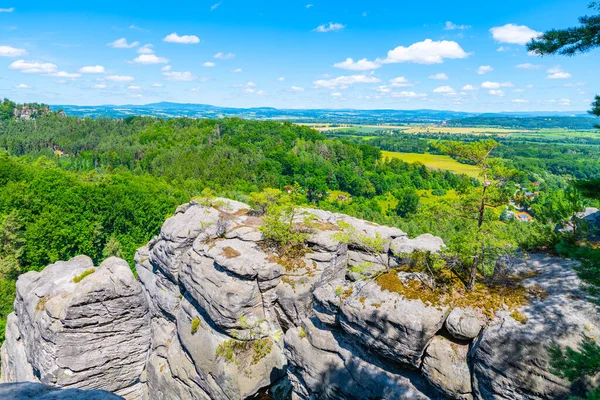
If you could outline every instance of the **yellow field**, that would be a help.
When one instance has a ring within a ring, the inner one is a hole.
[[[480,171],[479,167],[460,163],[450,157],[451,156],[441,155],[409,153],[405,153],[382,151],[383,157],[386,158],[396,158],[409,163],[419,162],[431,169],[447,170],[459,174],[465,174],[472,177],[478,178]]]

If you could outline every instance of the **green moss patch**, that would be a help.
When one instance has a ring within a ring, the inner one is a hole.
[[[77,283],[81,282],[84,278],[92,274],[96,271],[95,268],[91,268],[78,275],[74,277],[73,278],[73,282],[76,283]]]

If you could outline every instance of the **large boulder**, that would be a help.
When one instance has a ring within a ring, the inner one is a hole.
[[[37,383],[29,382],[22,382],[18,383],[8,383],[0,384],[0,398],[7,400],[35,399],[40,400],[123,400],[123,398],[107,391],[97,390],[63,389]]]
[[[148,306],[141,286],[134,277],[127,263],[121,259],[109,258],[96,268],[88,257],[80,256],[66,262],[59,262],[48,266],[41,272],[29,272],[19,277],[15,305],[15,315],[9,318],[8,339],[3,348],[3,380],[31,380],[30,371],[43,383],[57,386],[107,390],[134,399],[141,398],[143,391],[139,378],[144,368],[149,344],[148,338],[150,334]]]
[[[347,297],[343,299],[341,306],[340,322],[343,330],[373,351],[387,358],[407,365],[414,368],[419,368],[424,350],[434,336],[443,325],[449,310],[447,306],[432,306],[424,304],[421,300],[410,300],[397,293],[383,290],[376,281],[370,281],[366,283],[355,285]]]
[[[553,343],[566,347],[576,348],[584,335],[600,339],[600,311],[596,305],[587,299],[586,293],[581,289],[581,282],[573,268],[577,264],[562,259],[543,256],[535,256],[518,266],[518,272],[538,274],[526,280],[524,284],[538,294],[536,299],[512,313],[507,312],[501,313],[491,326],[485,329],[476,342],[472,355],[474,391],[477,398],[482,399],[540,400],[545,399],[565,398],[573,392],[571,383],[554,375],[549,360],[548,348]],[[595,382],[588,382],[590,388]]]
[[[474,397],[472,395],[471,374],[467,359],[468,351],[468,345],[457,343],[449,340],[441,336],[436,336],[431,342],[427,349],[423,360],[422,371],[427,380],[441,392],[450,399],[459,400],[470,400]]]

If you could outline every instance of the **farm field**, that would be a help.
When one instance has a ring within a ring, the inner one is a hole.
[[[478,178],[480,170],[476,166],[464,164],[462,164],[453,159],[449,156],[443,155],[409,153],[405,153],[382,151],[383,158],[396,158],[409,163],[419,162],[423,164],[428,168],[432,169],[447,170],[459,174],[465,174],[472,177]]]

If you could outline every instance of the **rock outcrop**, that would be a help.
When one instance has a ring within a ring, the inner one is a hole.
[[[384,288],[374,277],[386,272],[403,284],[427,277],[393,268],[403,265],[408,254],[417,251],[438,252],[444,247],[442,240],[427,234],[411,240],[400,230],[325,211],[303,208],[294,222],[306,231],[305,250],[287,255],[265,241],[260,227],[265,223],[248,205],[225,199],[183,205],[164,224],[159,234],[135,254],[137,281],[124,261],[112,257],[96,268],[88,257],[78,257],[19,277],[14,313],[8,317],[6,340],[2,348],[2,382],[32,381],[67,388],[108,390],[128,400],[157,399],[194,399],[243,400],[260,394],[275,399],[471,399],[553,399],[567,396],[572,390],[567,382],[551,374],[546,348],[552,341],[575,348],[583,333],[598,337],[600,313],[578,288],[581,283],[569,264],[557,258],[535,257],[524,261],[517,271],[528,277],[523,283],[540,295],[518,310],[499,311],[493,318],[485,317],[475,305],[454,307],[450,303],[434,304]]]
[[[55,387],[38,383],[28,382],[21,382],[19,383],[8,383],[0,384],[0,398],[6,400],[23,400],[27,399],[46,400],[122,400],[122,397],[116,395],[106,391],[100,390],[90,390],[88,391],[74,388],[68,389],[62,389]]]

